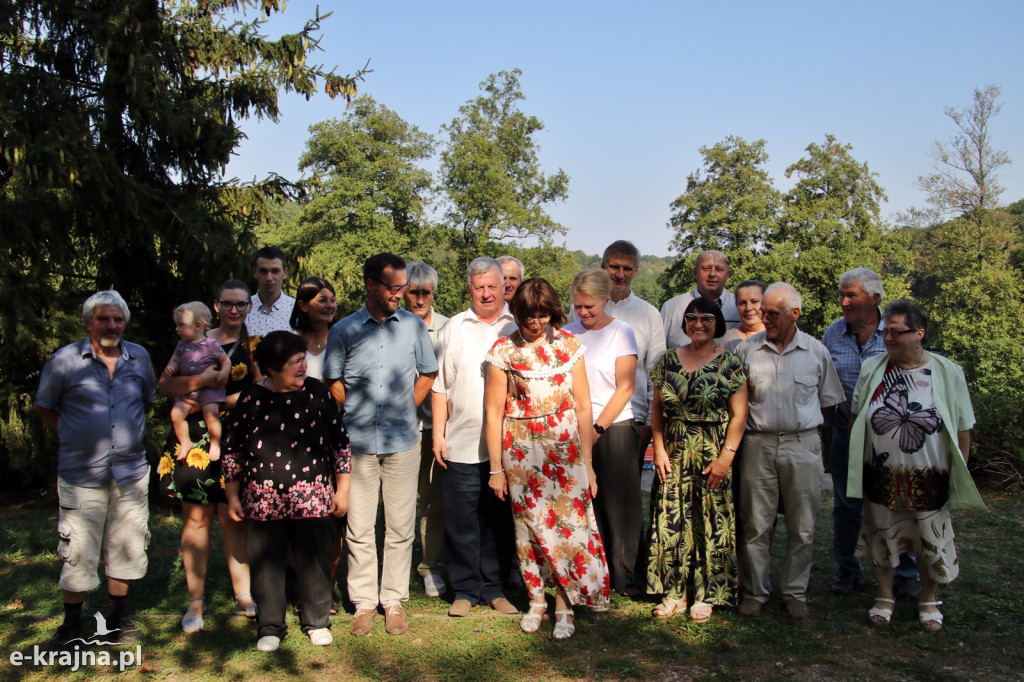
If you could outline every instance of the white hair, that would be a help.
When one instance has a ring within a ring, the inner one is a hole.
[[[438,280],[438,275],[436,271],[433,267],[421,260],[417,260],[408,263],[406,267],[406,273],[410,286],[415,287],[429,285],[431,289],[436,291]]]
[[[467,286],[472,287],[472,278],[475,276],[483,275],[493,270],[497,271],[503,281],[504,276],[499,263],[496,259],[482,256],[472,260],[467,268],[467,273],[466,280]]]
[[[858,267],[847,271],[842,274],[839,279],[839,283],[840,289],[845,289],[855,284],[859,284],[865,293],[871,296],[877,295],[880,301],[883,296],[883,287],[882,282],[878,274],[868,268]]]
[[[787,312],[796,309],[802,309],[802,299],[798,291],[790,284],[783,282],[775,282],[768,286],[764,293],[765,298],[774,295],[780,297],[786,307]]]
[[[523,263],[519,259],[509,255],[502,255],[495,260],[502,265],[509,263],[515,263],[518,267],[520,275],[520,280],[525,279],[525,269]]]
[[[122,296],[115,290],[105,290],[96,293],[89,297],[83,305],[82,312],[83,323],[88,324],[92,321],[96,308],[107,306],[116,306],[121,309],[126,325],[130,319],[130,312],[126,303]]]

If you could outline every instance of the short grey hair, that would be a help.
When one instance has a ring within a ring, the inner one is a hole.
[[[496,258],[496,261],[501,265],[509,263],[515,263],[518,267],[520,275],[520,280],[525,280],[525,269],[523,263],[519,259],[509,255],[503,255]]]
[[[418,260],[407,263],[406,268],[407,279],[410,287],[420,287],[428,284],[432,290],[436,292],[438,281],[438,275],[436,271],[433,267],[421,260]]]
[[[482,275],[496,269],[500,277],[504,280],[504,276],[499,261],[490,257],[482,256],[472,260],[467,268],[466,282],[468,287],[472,287],[472,277]]]
[[[82,319],[84,324],[88,324],[92,321],[96,308],[107,306],[116,306],[121,309],[126,325],[130,319],[130,313],[127,304],[121,295],[115,290],[105,290],[96,293],[89,297],[83,305],[82,312]]]
[[[858,267],[847,271],[842,274],[839,279],[839,285],[840,289],[847,288],[858,283],[866,293],[870,296],[878,295],[880,301],[883,296],[883,287],[882,282],[878,274],[868,268]]]
[[[787,312],[796,309],[802,309],[802,298],[797,290],[790,284],[783,282],[775,282],[768,286],[764,293],[765,297],[774,295],[779,296],[787,308]]]

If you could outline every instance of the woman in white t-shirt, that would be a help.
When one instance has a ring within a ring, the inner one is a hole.
[[[295,302],[290,321],[293,331],[307,341],[306,359],[307,363],[306,376],[322,380],[322,375],[328,334],[337,310],[335,288],[324,278],[314,276],[303,280],[296,293]]]
[[[634,573],[642,532],[642,508],[640,475],[641,439],[634,423],[631,405],[637,361],[637,348],[633,330],[629,325],[610,316],[605,310],[611,291],[611,281],[605,270],[593,269],[578,273],[572,284],[573,307],[578,319],[562,328],[577,337],[583,343],[586,369],[595,418],[594,431],[593,464],[600,493],[594,500],[594,508],[611,575],[611,588],[630,596],[640,595]]]

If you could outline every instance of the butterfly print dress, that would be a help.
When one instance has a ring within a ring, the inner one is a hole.
[[[518,346],[508,337],[497,340],[486,360],[508,373],[509,387],[502,430],[502,462],[506,472],[515,525],[516,550],[523,578],[532,601],[542,600],[545,586],[562,588],[571,604],[580,604],[600,610],[608,608],[610,597],[610,577],[590,495],[587,470],[581,453],[572,387],[572,368],[583,355],[583,347],[573,335],[556,330],[552,342],[534,346]]]
[[[933,403],[931,362],[912,370],[899,369],[890,360],[881,381],[872,394],[868,408],[871,440],[870,461],[864,462],[864,518],[856,555],[871,558],[876,565],[898,565],[901,552],[927,556],[930,573],[940,582],[949,582],[958,572],[947,503],[950,477],[950,454],[943,432],[942,419]]]

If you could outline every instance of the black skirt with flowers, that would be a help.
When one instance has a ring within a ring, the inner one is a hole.
[[[179,444],[172,428],[169,432],[159,463],[159,485],[162,493],[185,502],[202,505],[226,503],[225,490],[220,461],[210,462],[208,450],[210,438],[201,411],[187,417],[192,447],[184,459],[178,460]],[[233,365],[225,391],[227,395],[233,395],[252,382],[252,353],[261,337],[250,337],[247,343],[237,342],[223,348]],[[224,412],[220,418],[224,421]]]

